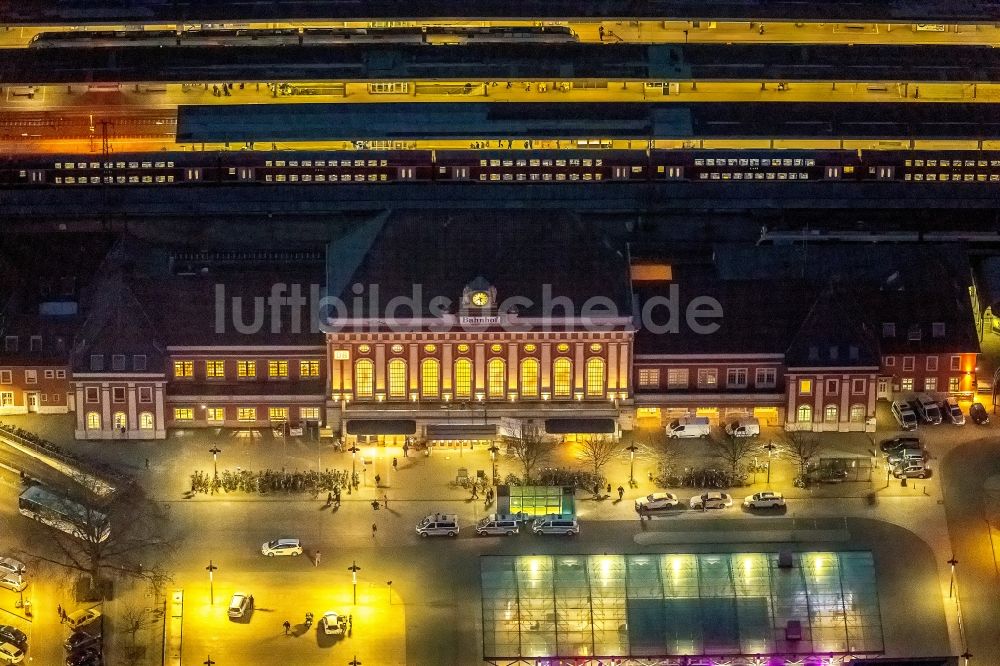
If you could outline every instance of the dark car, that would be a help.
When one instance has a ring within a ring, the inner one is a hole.
[[[989,416],[984,406],[980,403],[972,403],[969,409],[969,417],[976,425],[987,425],[990,421]]]
[[[0,643],[9,643],[23,649],[27,643],[28,638],[25,633],[13,626],[9,625],[0,625]]]
[[[94,645],[100,645],[101,638],[100,634],[93,635],[82,631],[76,631],[68,638],[64,645],[65,650],[69,652],[75,652]]]
[[[918,437],[912,436],[901,436],[884,440],[878,446],[883,453],[891,453],[901,449],[910,448],[919,449],[923,448]]]
[[[73,653],[66,658],[66,666],[99,666],[102,661],[102,656],[100,648],[95,645]]]

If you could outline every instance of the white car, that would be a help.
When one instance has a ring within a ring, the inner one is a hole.
[[[103,614],[95,608],[90,608],[73,612],[68,615],[64,623],[71,629],[77,629],[93,622]]]
[[[333,611],[326,611],[323,615],[320,621],[320,625],[325,635],[345,635],[347,627],[347,620],[345,616]]]
[[[953,402],[947,400],[941,403],[941,408],[946,420],[955,425],[965,425],[966,420],[960,406]]]
[[[21,663],[24,659],[24,651],[12,644],[8,643],[2,643],[0,646],[0,662],[11,664]]]
[[[8,589],[18,593],[22,591],[27,587],[27,583],[20,575],[8,573],[0,576],[0,587]]]
[[[732,506],[733,502],[732,497],[727,493],[712,491],[695,496],[691,498],[689,505],[691,509],[720,509]]]
[[[675,494],[665,492],[657,492],[635,500],[634,504],[636,512],[640,513],[657,511],[670,509],[680,506],[680,501]]]
[[[743,506],[749,508],[771,508],[784,507],[786,504],[785,500],[781,494],[773,491],[763,491],[746,497],[743,501]]]
[[[289,538],[280,538],[262,544],[261,551],[263,555],[271,557],[278,556],[298,556],[302,554],[303,550],[299,539]]]
[[[17,574],[20,573],[23,577],[27,570],[26,565],[21,561],[8,557],[2,557],[0,560],[0,574],[7,573]]]

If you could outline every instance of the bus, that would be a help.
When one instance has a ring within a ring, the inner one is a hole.
[[[89,509],[77,502],[39,485],[34,485],[23,492],[19,497],[19,510],[21,514],[81,539],[90,541],[105,542],[110,536],[110,526],[106,515],[95,510]]]

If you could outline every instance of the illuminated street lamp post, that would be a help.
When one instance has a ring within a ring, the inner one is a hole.
[[[771,464],[773,451],[777,448],[773,442],[769,441],[764,447],[767,452],[768,457],[767,464],[767,469],[766,484],[769,485],[771,476]]]
[[[494,441],[488,449],[490,453],[492,466],[492,485],[498,485],[497,464],[497,456],[500,450]]]
[[[214,571],[219,568],[212,563],[211,559],[206,569],[209,573],[210,587],[210,604],[214,606]]]
[[[353,600],[353,605],[357,605],[357,572],[362,569],[356,563],[356,561],[352,561],[352,565],[347,569],[352,572]]]
[[[213,456],[214,476],[218,478],[217,463],[217,455],[223,451],[216,446],[213,446],[209,451]]]
[[[208,655],[207,659],[202,663],[206,666],[215,666],[213,665],[217,663],[215,661],[211,659],[210,655]]]
[[[629,479],[630,487],[634,487],[636,484],[634,477],[634,466],[635,454],[638,448],[633,442],[625,449],[629,451],[630,457],[630,475]]]
[[[350,494],[352,490],[354,483],[354,479],[356,475],[356,454],[359,450],[355,443],[347,450],[350,451],[352,455],[352,473],[351,478],[348,484],[348,493]]]
[[[357,659],[356,654],[353,659],[349,662],[348,661],[348,666],[361,666],[362,662],[361,661]]]
[[[393,582],[394,581],[391,580],[387,581],[387,583],[388,588],[389,604],[391,607],[392,603],[392,584]]]
[[[950,565],[950,577],[949,594],[949,598],[952,598],[954,592],[955,580],[955,568],[959,561],[953,557],[946,562]]]

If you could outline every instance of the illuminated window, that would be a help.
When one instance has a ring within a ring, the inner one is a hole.
[[[586,391],[588,396],[595,397],[603,396],[605,383],[605,364],[603,359],[595,357],[591,357],[586,364]]]
[[[305,420],[319,421],[320,409],[317,407],[299,407],[299,413],[300,419]]]
[[[189,378],[193,377],[193,361],[174,361],[174,370],[175,378]]]
[[[948,391],[954,393],[960,390],[960,377],[950,377],[948,380]]]
[[[494,353],[498,353],[502,352],[503,348],[502,345],[498,344],[493,344],[491,347],[491,351]]]
[[[638,380],[640,388],[655,388],[659,387],[660,379],[660,370],[657,368],[643,368],[639,370]]]
[[[520,391],[522,396],[530,398],[538,397],[539,389],[538,385],[539,377],[539,362],[533,358],[529,358],[522,361],[520,371]]]
[[[599,343],[592,343],[590,347],[591,352],[592,352],[596,353],[601,351],[602,347],[603,346]]]
[[[424,359],[421,365],[421,397],[430,398],[438,397],[440,385],[440,363],[435,359]]]
[[[811,423],[812,419],[812,406],[805,404],[799,406],[797,412],[797,422],[802,423]]]
[[[154,415],[150,412],[141,412],[139,416],[139,428],[143,430],[150,430],[154,428]]]
[[[864,422],[866,415],[866,407],[862,404],[854,404],[850,407],[849,418],[850,422],[855,423],[860,423]]]
[[[360,398],[369,398],[373,396],[373,386],[374,366],[372,361],[367,359],[360,359],[355,364],[355,372],[354,385],[356,394]]]
[[[288,378],[288,360],[268,360],[268,375],[272,378]]]
[[[206,360],[206,378],[224,378],[225,376],[224,360]]]
[[[937,391],[937,377],[928,377],[924,379],[924,390],[930,392]]]
[[[457,346],[458,351],[462,353],[465,353],[469,351],[469,345],[467,344],[462,343]]]
[[[113,413],[113,426],[117,431],[123,428],[127,428],[127,420],[126,413],[121,411]]]
[[[256,361],[252,360],[237,360],[238,378],[256,378]]]
[[[901,390],[906,391],[913,391],[914,383],[914,379],[911,377],[905,377],[901,379]]]
[[[237,420],[243,422],[249,422],[256,421],[257,417],[256,412],[256,408],[252,407],[239,407],[237,410]]]
[[[427,344],[424,348],[424,352],[431,354],[436,352],[436,345],[432,344]]]
[[[210,422],[223,422],[225,417],[224,416],[224,408],[220,407],[211,407],[205,409],[206,416],[206,420]]]
[[[100,413],[96,412],[88,412],[86,421],[87,425],[87,429],[95,430],[99,430],[101,427],[101,418]]]
[[[193,420],[194,416],[194,412],[193,408],[174,408],[174,421],[188,421]]]
[[[396,344],[392,345],[391,350],[394,353],[402,353],[404,347],[400,344]]]
[[[363,344],[358,347],[358,351],[363,354],[365,354],[369,353],[371,349],[369,344]]]
[[[827,423],[837,423],[839,411],[837,405],[830,404],[825,407],[824,414],[824,421]]]
[[[319,360],[300,360],[300,377],[319,377]]]
[[[388,389],[389,397],[394,398],[401,398],[406,397],[407,382],[406,371],[406,362],[399,358],[395,358],[390,361],[388,365],[388,378],[389,384]]]
[[[525,344],[523,349],[527,353],[533,353],[535,352],[537,348],[535,344],[529,343]]]
[[[672,368],[667,370],[667,389],[687,389],[689,386],[689,370],[686,368]]]
[[[718,383],[718,370],[714,368],[703,368],[698,370],[697,384],[699,388],[713,389],[717,387]]]
[[[288,408],[284,407],[270,407],[268,411],[269,420],[272,422],[287,422],[288,418]]]
[[[455,395],[457,399],[467,399],[471,398],[472,373],[472,362],[468,359],[462,358],[455,361],[454,378]]]
[[[564,353],[568,351],[570,346],[566,343],[561,343],[557,345],[557,351]]]
[[[488,364],[488,394],[490,398],[501,398],[505,397],[505,391],[506,369],[504,361],[498,358],[492,358]]]
[[[799,395],[810,395],[812,392],[812,383],[813,383],[811,379],[799,379]]]
[[[555,397],[570,397],[572,388],[572,364],[569,358],[561,357],[555,360],[553,366],[553,392]]]

